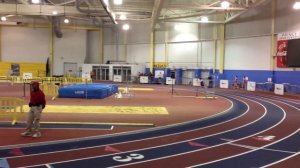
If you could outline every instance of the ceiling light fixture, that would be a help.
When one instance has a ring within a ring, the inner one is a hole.
[[[65,18],[64,21],[64,23],[68,24],[70,22],[69,19]]]
[[[122,5],[123,1],[121,0],[114,0],[114,4],[117,5]]]
[[[230,4],[228,1],[224,1],[222,2],[221,3],[221,7],[226,9],[229,8]]]
[[[119,18],[121,20],[126,20],[127,19],[126,15],[122,14],[121,14]]]
[[[54,15],[57,15],[59,13],[56,11],[52,11],[53,16]]]
[[[34,4],[39,4],[40,2],[40,0],[32,0],[31,2]]]
[[[177,31],[181,30],[181,26],[180,25],[176,25],[175,24],[174,29]]]
[[[127,24],[125,24],[122,26],[123,30],[129,30],[130,26]]]
[[[300,2],[295,2],[293,6],[293,8],[297,10],[300,9]]]
[[[1,21],[6,21],[8,19],[4,16],[2,16],[1,19]]]
[[[201,16],[201,21],[204,22],[208,22],[208,17],[204,16],[202,18]]]

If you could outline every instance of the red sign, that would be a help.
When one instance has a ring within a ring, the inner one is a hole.
[[[282,68],[287,67],[287,52],[288,40],[281,40],[277,41],[277,67],[278,67]]]

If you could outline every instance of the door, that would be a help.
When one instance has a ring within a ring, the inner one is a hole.
[[[77,77],[77,63],[65,62],[64,63],[64,76],[71,77]]]
[[[101,80],[109,80],[109,67],[107,66],[101,66],[101,73],[100,77],[101,75]]]
[[[123,67],[122,72],[123,72],[122,75],[122,81],[131,81],[131,67]]]
[[[183,75],[182,84],[188,85],[192,85],[193,79],[193,78],[195,74],[194,70],[183,70],[183,74],[181,75]]]

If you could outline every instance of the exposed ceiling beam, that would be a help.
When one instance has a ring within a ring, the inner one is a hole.
[[[243,11],[236,14],[226,19],[225,23],[227,23],[235,19],[239,16],[243,14],[248,11],[247,9],[247,11]],[[250,9],[253,8],[257,7],[258,6],[267,0],[257,0],[254,5],[251,6]]]
[[[155,0],[153,9],[152,13],[151,26],[151,30],[152,32],[155,28],[155,26],[159,16],[160,16],[160,13],[164,2],[168,0],[163,1],[165,0]]]
[[[225,12],[218,11],[212,10],[214,11],[211,11],[207,12],[209,11],[196,12],[192,14],[188,15],[184,15],[180,16],[171,17],[159,19],[161,21],[173,20],[175,19],[190,18],[195,17],[206,16],[213,15],[222,14]]]
[[[184,5],[171,5],[167,7],[169,8],[167,9],[172,10],[221,10],[226,11],[224,10],[231,11],[229,10],[236,11],[241,10],[245,10],[248,8],[238,7],[230,7],[225,9],[221,7],[216,7],[208,5],[194,6],[186,5],[182,6]]]
[[[165,23],[169,22],[184,23],[196,23],[211,24],[224,24],[224,21],[209,21],[205,22],[201,21],[194,21],[180,20],[172,20],[168,21],[164,21]]]
[[[38,5],[14,4],[1,4],[0,9],[0,14],[12,14],[17,15],[15,14],[26,15],[44,15],[46,16],[53,15],[52,12],[54,10],[58,12],[58,15],[62,15],[81,16],[86,16],[86,14],[84,14],[78,11],[72,6],[63,6],[43,5]],[[97,11],[97,13],[90,13],[90,15],[95,16],[101,15],[105,14],[103,8],[94,8],[88,7],[90,8],[84,7],[82,7],[82,9],[94,11]]]
[[[76,2],[74,1],[76,0],[71,0],[57,4],[54,4],[60,6],[66,5],[72,3]]]

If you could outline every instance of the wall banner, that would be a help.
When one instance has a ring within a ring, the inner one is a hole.
[[[275,94],[280,95],[284,95],[284,85],[282,84],[275,84],[274,91]]]
[[[248,81],[247,84],[247,90],[250,91],[255,91],[256,87],[256,82],[250,81]]]
[[[220,88],[227,88],[225,89],[229,88],[229,81],[227,80],[220,80]]]
[[[287,62],[287,53],[288,41],[294,39],[300,39],[300,31],[298,32],[287,32],[278,34],[277,41],[277,50],[276,54],[277,58],[277,67],[283,68],[288,67]]]

